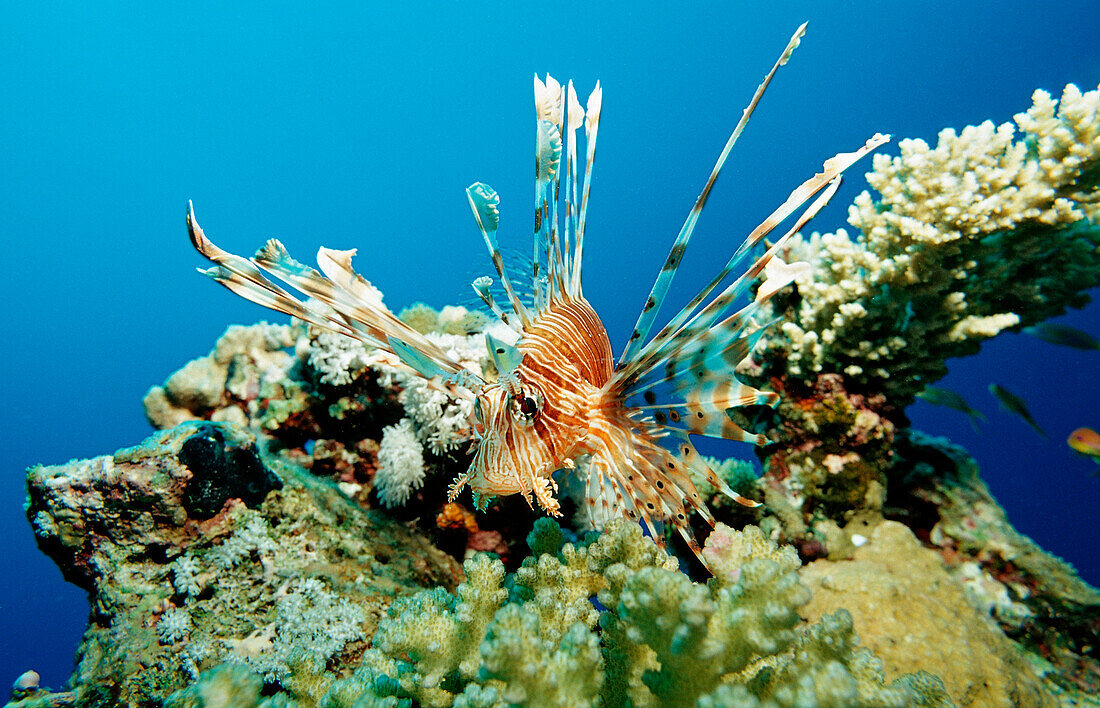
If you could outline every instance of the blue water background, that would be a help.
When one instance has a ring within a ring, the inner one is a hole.
[[[316,4],[307,12],[285,3],[6,3],[0,14],[0,228],[5,264],[0,290],[7,312],[3,368],[8,401],[0,457],[0,535],[6,543],[0,583],[0,684],[33,667],[55,688],[66,680],[88,610],[84,592],[64,582],[53,563],[37,551],[22,512],[24,467],[102,454],[137,443],[151,431],[140,408],[144,392],[188,360],[207,352],[228,324],[281,319],[239,299],[193,272],[201,262],[186,239],[183,216],[190,197],[208,234],[224,247],[246,254],[276,236],[308,263],[319,245],[360,249],[357,264],[396,309],[420,299],[436,306],[468,300],[470,278],[489,269],[462,188],[479,179],[500,191],[504,241],[526,248],[530,225],[533,72],[576,79],[582,98],[599,78],[606,94],[586,246],[585,289],[620,349],[658,268],[746,100],[800,21],[811,20],[804,43],[770,89],[712,196],[674,291],[681,302],[750,229],[831,154],[854,149],[876,131],[933,141],[941,127],[1010,119],[1040,86],[1057,94],[1068,81],[1087,89],[1100,82],[1100,11],[1094,1],[1049,3],[834,3],[704,4],[467,2]],[[945,386],[960,392],[990,417],[979,435],[960,414],[919,403],[910,410],[915,426],[965,445],[1014,524],[1098,584],[1096,465],[1066,448],[1064,438],[1075,426],[1099,426],[1100,354],[1058,348],[1022,335],[1004,335],[985,345],[979,356],[953,362]],[[1051,438],[1044,440],[1015,418],[999,412],[986,387],[993,380],[1023,396]],[[822,231],[844,226],[845,207],[863,186],[864,160],[814,226]],[[1100,306],[1095,304],[1062,320],[1100,335]]]

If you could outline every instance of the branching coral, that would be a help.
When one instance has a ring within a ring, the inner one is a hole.
[[[424,592],[394,604],[363,661],[374,677],[372,696],[387,695],[377,676],[390,675],[389,696],[411,698],[423,705],[502,705],[506,704],[635,706],[758,705],[770,699],[773,705],[865,705],[886,706],[951,705],[939,682],[927,673],[885,685],[881,668],[869,651],[857,648],[850,615],[840,612],[801,632],[797,609],[809,600],[809,590],[797,578],[798,558],[789,548],[781,550],[753,527],[741,533],[720,525],[706,551],[722,572],[707,585],[695,584],[676,569],[676,562],[631,524],[620,522],[589,546],[562,545],[563,536],[552,521],[541,519],[528,542],[543,554],[531,557],[508,579],[500,562],[482,555],[466,563],[467,579],[454,596],[440,590]]]
[[[902,140],[898,157],[876,155],[868,183],[881,194],[875,201],[867,191],[859,195],[849,210],[849,223],[860,231],[853,239],[846,231],[793,239],[788,258],[809,261],[812,268],[796,279],[800,298],[792,306],[791,317],[770,340],[770,349],[785,356],[788,373],[802,377],[823,371],[840,373],[883,392],[896,404],[904,405],[927,384],[945,374],[944,359],[976,352],[980,341],[1009,328],[1031,324],[1087,302],[1085,290],[1100,283],[1100,194],[1100,90],[1083,93],[1069,84],[1058,101],[1042,90],[1035,92],[1031,109],[1014,117],[1021,137],[1010,122],[995,127],[992,122],[942,132],[934,149],[921,140]]]

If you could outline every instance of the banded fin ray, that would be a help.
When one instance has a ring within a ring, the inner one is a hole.
[[[187,219],[191,240],[196,249],[217,266],[204,272],[237,294],[262,306],[294,316],[316,326],[348,336],[392,354],[403,361],[390,342],[397,341],[418,351],[420,358],[430,363],[432,371],[449,379],[461,379],[473,386],[480,387],[482,380],[452,359],[441,349],[421,334],[404,323],[386,309],[377,293],[369,283],[351,269],[350,259],[354,251],[335,251],[322,248],[317,257],[327,277],[291,258],[281,243],[272,238],[251,261],[224,251],[207,238],[195,218],[193,207],[189,201]],[[264,270],[312,298],[304,302],[263,276]]]
[[[802,269],[792,266],[772,267],[770,285],[766,292],[720,322],[714,323],[761,272],[771,264],[779,263],[771,258],[785,242],[781,239],[745,273],[681,328],[651,342],[653,349],[643,360],[624,373],[631,375],[622,391],[626,397],[641,394],[654,402],[649,408],[657,411],[664,425],[687,432],[762,445],[768,441],[764,436],[747,432],[732,422],[725,412],[727,408],[745,405],[775,405],[779,400],[777,394],[760,391],[740,382],[734,372],[737,364],[748,355],[766,330],[751,318],[759,306],[787,282],[777,287],[773,279],[793,278]],[[835,179],[829,190],[820,196],[784,237],[788,237],[808,221],[832,195],[838,185]],[[661,383],[668,383],[677,402],[655,406],[654,388]],[[647,374],[657,367],[664,362],[663,375],[655,379]],[[679,409],[687,408],[683,416]]]
[[[620,360],[627,363],[632,360],[650,332],[655,318],[663,303],[680,264],[702,210],[717,179],[731,151],[779,67],[785,65],[804,34],[807,23],[803,23],[793,35],[779,58],[757,88],[721,152],[701,192],[687,217],[653,286]]]
[[[681,331],[688,325],[694,323],[693,330],[703,329],[700,323],[713,322],[742,293],[746,291],[754,279],[762,273],[790,237],[809,221],[829,200],[840,184],[836,181],[844,171],[860,158],[889,140],[889,135],[876,134],[855,152],[840,153],[825,161],[822,170],[794,189],[785,201],[752,231],[720,273],[674,316],[671,321],[630,360],[621,357],[612,385],[626,385],[655,363],[653,354],[675,336],[682,336]],[[823,188],[826,192],[813,202],[792,227],[739,277],[699,312],[695,312],[713,291],[746,257],[749,247],[757,243]],[[767,275],[794,277],[802,267],[784,263],[784,267],[770,269]],[[782,286],[775,280],[764,291],[769,297]]]

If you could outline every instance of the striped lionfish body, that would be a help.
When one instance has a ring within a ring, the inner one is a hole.
[[[653,324],[721,167],[770,81],[801,40],[805,25],[799,28],[746,107],[672,247],[622,355],[615,359],[604,325],[582,293],[581,274],[587,208],[602,100],[599,83],[582,109],[572,84],[534,78],[537,119],[534,247],[530,270],[521,284],[514,282],[498,247],[498,194],[479,182],[466,189],[472,210],[493,262],[504,298],[493,297],[488,276],[473,281],[474,292],[506,327],[508,336],[484,335],[498,378],[493,381],[466,369],[382,306],[375,290],[349,266],[354,251],[319,250],[320,273],[293,260],[274,239],[249,260],[224,252],[207,239],[189,210],[188,223],[193,245],[217,265],[204,272],[247,299],[375,346],[449,395],[474,403],[470,431],[475,448],[471,467],[450,486],[451,501],[468,485],[482,510],[491,497],[519,493],[554,516],[560,515],[553,472],[565,469],[583,477],[590,517],[596,525],[620,515],[642,522],[656,539],[659,523],[671,523],[701,558],[687,519],[692,511],[713,525],[714,520],[691,480],[692,470],[742,505],[758,505],[734,492],[704,463],[688,436],[701,435],[765,444],[766,439],[735,426],[726,410],[749,404],[775,405],[778,396],[738,382],[733,369],[750,353],[764,328],[752,318],[759,306],[796,277],[807,264],[785,264],[777,256],[790,236],[804,226],[836,191],[842,171],[889,138],[877,134],[855,152],[838,154],[825,162],[823,170],[801,184],[739,246],[724,268],[654,335]],[[749,251],[797,211],[792,227],[754,259]],[[578,178],[578,133],[583,125],[586,149],[583,177]],[[302,300],[264,276],[264,270],[311,297]],[[529,277],[532,297],[521,299],[516,290]],[[736,307],[757,280],[763,280],[747,304]]]

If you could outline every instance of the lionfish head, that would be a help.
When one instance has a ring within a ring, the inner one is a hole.
[[[471,489],[477,507],[484,510],[493,496],[520,493],[531,503],[532,494],[542,507],[552,514],[558,515],[558,505],[551,495],[555,486],[549,476],[557,467],[550,447],[544,438],[545,430],[540,420],[546,402],[542,391],[513,375],[503,377],[500,382],[487,385],[476,398],[474,412],[480,437],[466,480]]]

